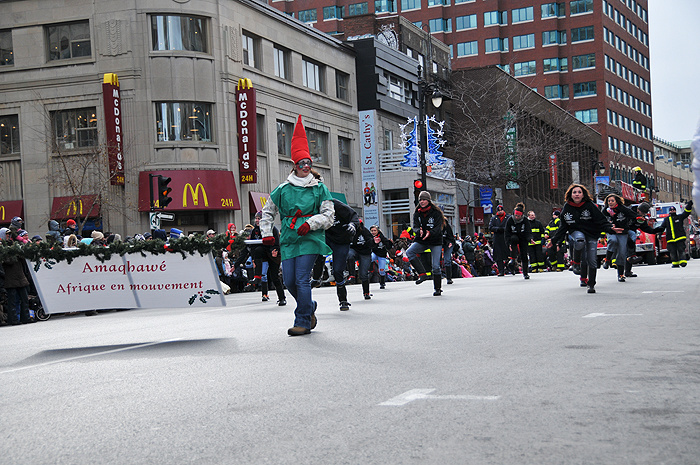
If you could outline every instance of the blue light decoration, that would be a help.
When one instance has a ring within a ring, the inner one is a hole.
[[[437,122],[434,116],[426,117],[427,146],[426,161],[426,165],[436,167],[445,165],[446,161],[441,150],[446,141],[442,138],[444,134],[443,128],[445,123],[443,121]],[[430,123],[438,124],[439,128],[437,131],[433,130]]]
[[[406,153],[404,155],[404,160],[399,164],[404,168],[418,168],[419,164],[419,160],[418,153],[419,155],[418,135],[418,122],[417,117],[408,119],[407,124],[399,125],[401,130],[401,142],[400,147],[406,149]],[[411,131],[407,133],[405,131],[406,127],[410,125],[413,122],[413,127]]]

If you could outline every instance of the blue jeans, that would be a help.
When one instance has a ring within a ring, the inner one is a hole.
[[[372,261],[376,261],[378,266],[378,271],[380,276],[385,276],[386,274],[386,261],[387,261],[386,257],[378,257],[376,254],[372,253],[371,256]]]
[[[313,267],[317,255],[313,254],[307,254],[284,260],[282,263],[284,283],[296,301],[295,316],[294,326],[310,329],[311,321],[311,317],[314,311],[314,303],[312,299],[310,280]]]
[[[618,269],[618,275],[622,275],[624,274],[627,256],[627,250],[628,232],[623,234],[612,234],[608,235],[608,250],[615,259]]]
[[[350,248],[349,252],[347,257],[349,261],[353,262],[358,259],[359,263],[359,267],[358,274],[361,281],[369,281],[369,270],[371,263],[371,254],[364,255],[360,254],[354,249]]]
[[[350,244],[341,244],[330,241],[326,242],[332,250],[332,263],[333,275],[337,285],[345,285],[345,280],[344,273],[346,269],[348,255],[350,248]]]
[[[429,249],[431,250],[431,260],[433,277],[441,277],[440,263],[442,252],[442,247],[438,245],[426,245],[415,242],[408,248],[406,254],[410,261],[411,260],[415,259],[417,255],[422,253]]]

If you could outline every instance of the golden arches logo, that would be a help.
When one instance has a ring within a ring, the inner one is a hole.
[[[239,80],[237,84],[237,90],[253,89],[252,81],[248,78],[243,78]]]
[[[208,208],[208,201],[206,191],[201,183],[197,183],[194,189],[191,184],[187,183],[183,190],[183,207],[187,207],[187,193],[188,188],[192,196],[193,206],[198,206],[200,187],[202,192],[204,201],[204,206]]]
[[[106,84],[110,84],[119,87],[119,82],[117,74],[111,73],[105,73],[103,77],[103,83]]]
[[[78,214],[81,216],[83,215],[83,203],[81,199],[76,199],[78,200],[72,200],[67,206],[66,215],[67,217],[74,216]],[[73,213],[71,214],[71,209]]]
[[[0,211],[1,215],[0,216],[0,220],[4,221],[5,219],[5,209],[4,205],[0,205]]]

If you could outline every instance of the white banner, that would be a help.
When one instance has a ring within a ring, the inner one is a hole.
[[[103,263],[93,256],[76,258],[69,264],[64,261],[58,263],[42,260],[38,268],[34,262],[27,261],[38,293],[46,313],[58,313],[100,309],[143,308],[214,307],[226,305],[220,281],[211,255],[186,255],[185,260],[178,252],[157,255],[149,254],[145,257],[140,254],[127,254],[123,257],[116,255]]]

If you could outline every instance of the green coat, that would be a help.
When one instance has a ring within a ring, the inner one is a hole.
[[[270,195],[270,199],[264,207],[261,222],[261,230],[264,238],[267,234],[267,230],[271,230],[273,220],[276,213],[280,214],[281,223],[280,234],[280,244],[282,261],[302,255],[315,254],[327,255],[333,253],[325,241],[325,230],[332,226],[334,221],[334,211],[331,194],[325,184],[316,180],[307,180],[303,185],[299,185],[300,178],[294,177],[298,182],[285,182],[278,186]],[[303,223],[308,223],[311,230],[304,236],[299,236],[296,231]]]

